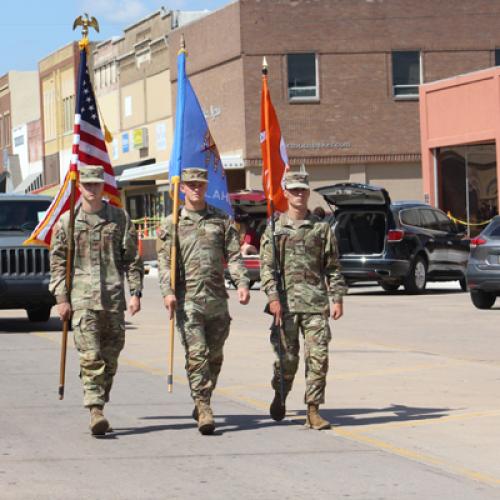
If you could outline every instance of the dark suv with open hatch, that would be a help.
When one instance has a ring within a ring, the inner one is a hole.
[[[408,293],[422,293],[428,281],[459,280],[463,291],[467,288],[465,276],[469,252],[469,242],[464,233],[440,210],[418,201],[391,202],[388,192],[384,189],[376,186],[353,183],[342,183],[315,189],[331,207],[333,212],[332,225],[338,243],[342,272],[349,283],[371,282],[376,281],[387,291],[395,291],[402,285]]]

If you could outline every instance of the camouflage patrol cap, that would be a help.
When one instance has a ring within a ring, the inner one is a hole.
[[[80,183],[104,183],[104,167],[97,165],[86,165],[88,166],[83,166],[79,168],[79,175]]]
[[[287,172],[284,177],[284,181],[285,189],[309,189],[308,173],[304,172]]]
[[[208,170],[201,168],[186,168],[182,170],[181,179],[184,182],[208,182]]]

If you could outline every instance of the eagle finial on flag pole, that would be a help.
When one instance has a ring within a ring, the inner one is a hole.
[[[97,20],[94,16],[90,17],[87,13],[84,13],[84,16],[81,15],[76,18],[73,24],[73,30],[75,30],[78,26],[82,26],[82,40],[88,39],[89,27],[93,27],[99,33],[99,25]]]

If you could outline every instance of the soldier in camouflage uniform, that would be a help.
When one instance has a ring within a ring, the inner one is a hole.
[[[186,369],[195,408],[192,415],[198,422],[198,429],[203,434],[212,434],[215,428],[210,402],[211,395],[216,385],[223,361],[223,347],[229,332],[230,323],[224,277],[224,259],[236,285],[240,303],[247,304],[250,297],[248,288],[249,280],[241,257],[238,232],[226,214],[204,202],[207,186],[207,170],[198,168],[189,168],[182,171],[181,191],[185,194],[185,205],[180,211],[178,225],[177,258],[177,277],[175,293],[171,286],[171,276],[172,216],[168,217],[158,239],[158,258],[160,286],[165,305],[171,317],[176,309],[177,324],[185,351]]]
[[[51,279],[49,289],[56,299],[59,315],[63,321],[72,317],[75,345],[78,351],[80,360],[80,371],[84,392],[84,406],[90,409],[90,427],[93,435],[103,435],[111,428],[103,413],[103,407],[108,400],[114,376],[117,370],[118,358],[125,342],[125,318],[124,276],[126,276],[130,290],[129,312],[133,315],[139,311],[143,284],[143,264],[138,254],[136,233],[127,213],[102,201],[104,185],[104,169],[100,166],[80,167],[80,187],[82,202],[75,215],[74,240],[75,246],[71,290],[67,289],[65,280],[69,225],[69,211],[63,214],[55,227],[51,245]]]
[[[318,412],[319,405],[323,403],[328,367],[328,345],[331,339],[329,324],[330,308],[328,296],[333,300],[331,316],[335,321],[343,315],[342,298],[347,289],[339,267],[335,238],[328,223],[322,221],[306,209],[310,193],[307,174],[288,172],[285,176],[285,195],[290,209],[276,221],[275,235],[277,256],[281,268],[284,296],[280,298],[273,273],[272,236],[271,226],[267,227],[261,241],[261,285],[268,297],[270,313],[274,314],[276,323],[282,325],[284,333],[284,348],[283,365],[285,398],[291,389],[299,360],[299,330],[303,334],[305,347],[306,383],[305,402],[307,406],[307,425],[314,429],[326,429],[331,426]],[[276,394],[270,407],[270,414],[274,420],[279,421],[285,417],[285,408],[281,402],[279,360],[277,356],[272,384]],[[273,344],[276,355],[278,348]]]

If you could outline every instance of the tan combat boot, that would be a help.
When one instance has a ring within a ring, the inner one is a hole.
[[[204,435],[209,435],[214,433],[215,427],[212,410],[207,402],[199,401],[196,404],[198,420],[198,429],[200,433]]]
[[[196,404],[196,402],[193,410],[192,413],[192,418],[196,421],[198,421],[199,416],[198,413],[198,408]],[[210,399],[208,402],[208,405],[210,405]]]
[[[104,436],[110,427],[108,420],[104,417],[103,410],[103,406],[91,406],[90,409],[90,428],[92,435],[97,436]]]
[[[306,424],[309,428],[317,430],[321,430],[330,429],[331,426],[329,422],[320,416],[319,409],[318,405],[314,404],[308,404],[307,413]]]

